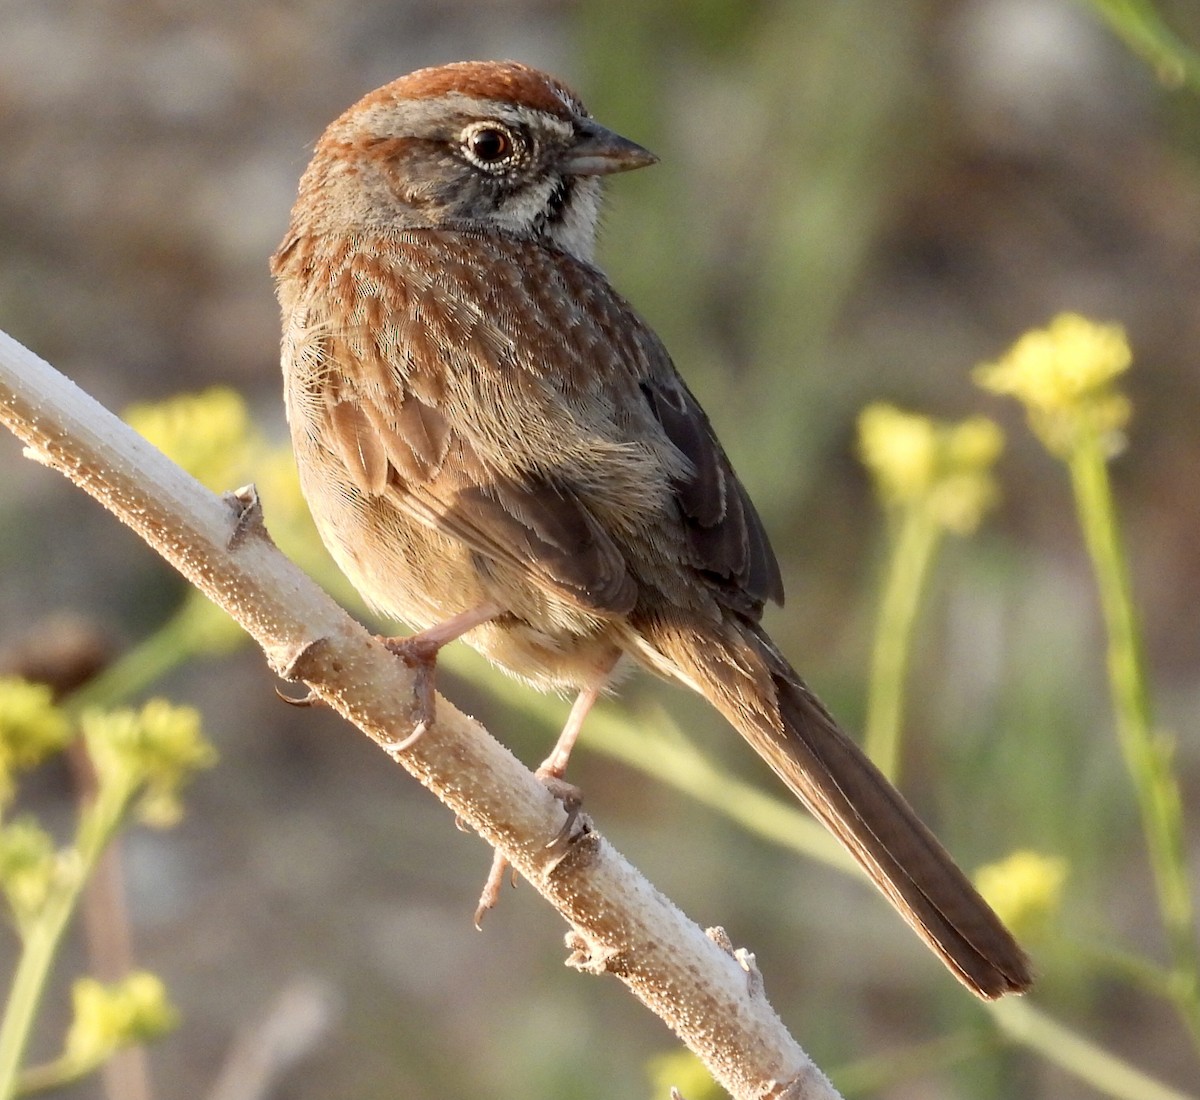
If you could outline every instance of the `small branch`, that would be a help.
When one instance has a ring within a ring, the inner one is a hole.
[[[222,498],[213,495],[81,390],[11,338],[0,332],[0,419],[26,443],[29,456],[63,473],[132,528],[197,587],[231,614],[262,647],[273,669],[286,678],[298,679],[377,743],[513,864],[570,924],[571,965],[583,971],[614,974],[703,1060],[717,1081],[739,1100],[829,1100],[838,1094],[788,1033],[761,992],[761,979],[682,914],[596,832],[586,831],[563,853],[545,848],[563,824],[563,809],[528,769],[477,724],[439,697],[436,727],[402,753],[394,750],[413,729],[412,673],[274,547],[263,526],[253,490]]]
[[[332,990],[315,978],[295,978],[277,994],[261,1017],[241,1029],[207,1100],[268,1100],[275,1093],[286,1074],[307,1057],[327,1038],[337,1012],[337,999]]]

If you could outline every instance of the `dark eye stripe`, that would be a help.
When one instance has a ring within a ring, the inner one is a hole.
[[[574,187],[574,177],[560,177],[555,187],[548,197],[545,209],[539,221],[543,225],[555,225],[561,222],[565,210],[570,202]]]

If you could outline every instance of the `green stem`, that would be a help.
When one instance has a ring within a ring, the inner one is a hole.
[[[680,731],[672,716],[662,712],[635,715],[601,704],[587,716],[587,735],[582,745],[621,762],[719,811],[747,831],[843,871],[858,873],[857,864],[831,835],[793,800],[784,800],[723,770]],[[530,692],[526,686],[482,664],[482,659],[465,647],[449,647],[439,657],[439,667],[486,685],[489,694],[524,717],[553,731],[562,725],[564,709],[561,699]]]
[[[1040,1054],[1056,1065],[1106,1095],[1125,1100],[1195,1100],[1195,1098],[1173,1089],[1150,1077],[1041,1011],[1028,1001],[1010,997],[987,1005],[987,1009],[1004,1033],[1012,1040]]]
[[[906,681],[913,633],[921,595],[939,540],[939,528],[924,508],[917,506],[905,510],[891,554],[877,621],[869,685],[865,740],[866,751],[885,776],[895,781],[899,773],[901,731]]]
[[[175,668],[188,660],[196,651],[196,604],[205,598],[191,591],[171,617],[149,636],[127,651],[116,661],[86,683],[65,701],[75,714],[89,707],[109,707],[135,697]]]
[[[1196,1040],[1200,1044],[1200,961],[1193,929],[1193,902],[1188,877],[1180,792],[1172,767],[1171,746],[1154,732],[1138,622],[1135,614],[1127,567],[1121,547],[1103,443],[1094,433],[1086,433],[1067,458],[1078,512],[1095,573],[1108,638],[1107,665],[1120,747],[1136,793],[1155,880],[1158,902],[1171,950],[1174,972],[1173,997]]]
[[[849,1097],[879,1095],[902,1082],[918,1078],[933,1072],[946,1069],[975,1058],[998,1043],[993,1030],[989,1036],[982,1029],[964,1030],[923,1043],[858,1061],[831,1072],[831,1076],[842,1093]]]
[[[0,1100],[9,1100],[15,1093],[17,1075],[43,989],[65,926],[71,914],[74,898],[71,891],[61,890],[48,903],[45,911],[30,929],[23,942],[23,948],[0,1025]]]
[[[64,1055],[50,1062],[31,1067],[21,1072],[14,1095],[22,1100],[29,1097],[64,1088],[94,1073],[102,1067],[107,1057],[92,1056],[86,1059]]]
[[[598,711],[589,716],[590,745],[599,752],[619,760],[665,782],[699,802],[717,810],[748,831],[842,871],[856,871],[854,862],[829,833],[794,803],[784,801],[724,771],[681,735],[673,737],[662,731],[670,726],[670,719],[664,715],[652,732],[641,726]]]
[[[1126,45],[1154,68],[1159,79],[1168,86],[1175,87],[1188,83],[1200,89],[1200,53],[1190,47],[1166,23],[1149,0],[1090,0],[1091,4],[1125,41]]]
[[[102,788],[95,802],[85,810],[80,818],[73,865],[63,865],[42,911],[25,931],[21,954],[0,1025],[0,1100],[11,1100],[15,1093],[20,1065],[57,951],[58,945],[74,911],[80,894],[100,855],[118,827],[132,792],[127,787],[114,785],[107,790]]]

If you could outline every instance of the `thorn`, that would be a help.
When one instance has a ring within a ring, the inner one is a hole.
[[[744,948],[735,948],[726,930],[719,925],[705,929],[705,935],[724,952],[732,957],[747,975],[747,988],[751,996],[763,995],[763,976],[757,965],[755,954]]]
[[[753,997],[761,996],[764,991],[764,985],[763,976],[757,965],[755,954],[743,948],[739,948],[734,953],[734,957],[747,975],[747,985],[748,993]]]
[[[621,953],[617,948],[594,945],[588,942],[578,931],[573,930],[565,936],[565,945],[571,953],[565,961],[565,965],[581,972],[597,975],[607,973],[618,975],[627,972],[627,968],[621,960]]]

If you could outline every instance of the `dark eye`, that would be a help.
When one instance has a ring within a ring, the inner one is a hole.
[[[493,169],[504,165],[513,159],[521,142],[521,138],[508,128],[492,123],[479,123],[468,128],[461,137],[462,147],[468,158],[478,166],[487,169]]]

